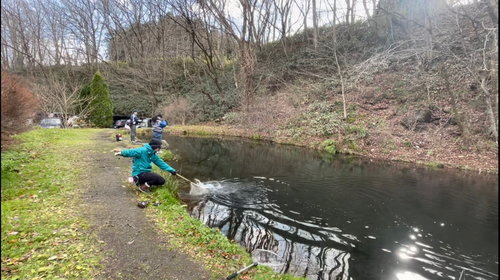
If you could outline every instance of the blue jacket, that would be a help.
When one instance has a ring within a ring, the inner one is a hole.
[[[164,132],[163,131],[163,128],[167,126],[167,122],[164,120],[158,122],[158,121],[154,124],[153,125],[153,132],[160,133]]]
[[[175,170],[163,161],[157,154],[148,144],[143,145],[145,146],[139,148],[122,150],[121,155],[124,157],[133,157],[134,159],[133,167],[132,172],[132,176],[136,176],[139,174],[152,171],[152,162],[156,165],[161,169],[171,173],[175,172]]]

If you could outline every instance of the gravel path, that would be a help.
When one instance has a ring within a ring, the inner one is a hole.
[[[129,187],[122,186],[131,172],[131,159],[115,157],[111,151],[115,148],[124,148],[128,141],[120,142],[114,141],[108,131],[101,131],[96,134],[92,150],[88,150],[85,159],[90,165],[87,183],[88,189],[84,195],[84,201],[87,206],[89,219],[92,225],[91,230],[97,233],[99,240],[103,242],[107,257],[104,262],[105,268],[102,272],[100,279],[167,279],[192,280],[210,279],[210,272],[205,269],[185,254],[169,248],[168,238],[157,229],[154,223],[148,220],[142,209],[137,206],[140,199],[136,191]]]

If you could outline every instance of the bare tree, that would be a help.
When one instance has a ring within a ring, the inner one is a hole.
[[[313,23],[313,38],[314,50],[317,50],[318,40],[318,20],[317,13],[316,0],[312,0],[312,5]],[[335,12],[334,13],[335,15]]]
[[[205,11],[210,11],[215,18],[222,32],[225,32],[237,42],[239,48],[240,60],[240,64],[242,71],[241,77],[243,81],[245,93],[246,110],[248,111],[250,103],[255,93],[254,83],[255,63],[256,50],[262,41],[260,38],[267,27],[268,22],[264,21],[260,23],[259,19],[267,19],[266,12],[262,9],[266,7],[266,0],[262,1],[256,0],[239,0],[240,15],[230,15],[226,9],[228,5],[227,1],[204,0],[200,3]]]
[[[89,67],[93,64],[95,65],[102,59],[99,53],[104,33],[103,32],[104,25],[102,23],[103,19],[98,11],[98,1],[74,0],[62,1],[62,6],[66,20],[68,20],[69,35],[76,39],[78,44],[75,46],[78,58],[87,63]]]
[[[173,7],[175,14],[169,17],[174,22],[183,28],[185,32],[189,35],[191,56],[195,65],[199,65],[204,74],[208,75],[214,83],[219,95],[224,97],[224,91],[219,81],[224,69],[226,48],[221,46],[224,42],[224,33],[220,32],[217,28],[214,28],[217,24],[211,13],[202,7],[195,9],[193,3],[182,1],[178,1]],[[195,83],[199,85],[198,90],[209,99],[212,104],[214,100],[210,93],[205,89],[197,76],[198,81]]]
[[[367,1],[365,0],[362,1],[365,12],[367,20],[368,25],[371,26],[370,20],[371,14],[370,16],[370,12],[367,5]]]
[[[302,14],[304,31],[305,39],[307,40],[309,39],[308,35],[307,24],[307,20],[308,14],[310,10],[311,2],[310,0],[305,0],[307,1],[295,1],[296,6],[298,7],[301,14]]]
[[[74,115],[76,110],[78,109],[80,119],[86,119],[92,109],[89,105],[94,97],[80,97],[79,92],[80,86],[70,86],[65,82],[61,82],[52,76],[50,79],[44,82],[38,81],[32,84],[32,90],[39,101],[39,108],[40,112],[47,113],[60,112],[64,117],[67,122],[68,117]],[[68,125],[65,122],[64,125]]]
[[[340,66],[337,53],[338,52],[337,45],[337,41],[336,22],[336,18],[335,18],[337,13],[336,0],[333,0],[333,7],[332,11],[333,13],[334,19],[332,27],[333,39],[333,51],[335,63],[337,71],[338,76],[339,75],[341,86],[341,93],[343,102],[343,106],[344,118],[346,121],[347,117],[347,107],[345,95],[345,89],[344,80],[341,67]]]
[[[353,22],[352,19],[350,20],[352,5],[351,0],[345,0],[346,8],[345,19],[345,23],[348,24]]]
[[[276,0],[272,3],[274,3],[273,7],[276,12],[277,18],[279,18],[280,22],[279,30],[281,31],[281,35],[280,39],[282,39],[282,40],[286,38],[290,28],[288,24],[290,20],[292,6],[293,2],[290,0]]]
[[[2,25],[7,32],[2,34],[2,43],[5,48],[11,50],[10,52],[2,53],[2,56],[10,56],[13,67],[25,67],[25,59],[28,60],[28,66],[32,56],[29,47],[29,40],[26,34],[26,30],[24,26],[24,21],[25,17],[20,4],[12,1],[2,1]],[[8,38],[3,37],[8,34]]]
[[[65,38],[67,30],[61,9],[57,2],[47,2],[40,6],[46,15],[43,23],[45,27],[46,31],[46,35],[50,37],[46,41],[50,42],[53,49],[52,51],[47,51],[46,55],[49,56],[55,65],[61,65],[63,58],[63,50]]]
[[[448,6],[448,10],[454,14],[458,19],[454,28],[462,37],[454,40],[440,41],[437,44],[441,50],[455,59],[470,75],[474,83],[478,84],[481,89],[486,108],[486,114],[490,123],[489,132],[498,142],[498,116],[494,113],[498,107],[498,89],[497,83],[498,63],[498,23],[491,20],[495,18],[493,13],[488,13],[489,17],[484,17],[484,9],[489,7],[488,3],[482,1],[474,5],[452,7]],[[474,32],[471,32],[470,27],[474,28]],[[468,40],[464,40],[461,38],[472,38]],[[464,53],[468,54],[466,56],[462,55]],[[493,94],[497,97],[493,99]],[[461,46],[457,49],[456,45]]]

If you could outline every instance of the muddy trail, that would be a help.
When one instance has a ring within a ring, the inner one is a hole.
[[[116,142],[113,138],[110,131],[99,131],[92,140],[95,148],[84,152],[84,160],[90,165],[86,180],[86,190],[83,197],[84,208],[91,225],[90,230],[97,235],[99,242],[103,242],[103,246],[105,253],[104,267],[98,279],[167,279],[192,280],[210,279],[210,272],[186,254],[170,248],[168,237],[159,231],[153,222],[148,219],[142,209],[136,205],[142,200],[137,190],[128,184],[126,180],[131,171],[131,159],[116,157],[111,151],[116,148],[124,149],[129,141]]]

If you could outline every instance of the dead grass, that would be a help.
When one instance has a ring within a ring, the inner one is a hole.
[[[349,104],[356,106],[359,113],[355,124],[368,130],[366,138],[356,140],[357,154],[371,158],[394,161],[401,161],[432,166],[462,169],[488,173],[498,173],[498,144],[482,133],[473,133],[472,129],[465,134],[460,131],[457,125],[450,124],[451,113],[441,110],[449,105],[444,98],[435,101],[440,105],[433,110],[433,123],[426,124],[424,129],[418,130],[410,130],[401,125],[401,120],[406,112],[419,108],[423,104],[408,102],[402,105],[399,101],[388,98],[376,98],[382,95],[383,91],[378,90],[372,94],[360,94],[349,98]],[[318,136],[294,138],[286,137],[281,128],[285,124],[300,114],[307,105],[305,98],[303,106],[287,97],[286,89],[273,96],[258,97],[248,114],[241,113],[244,117],[234,124],[226,122],[218,123],[207,123],[195,126],[170,126],[166,131],[177,134],[218,135],[243,137],[263,140],[309,147],[316,147],[315,143],[320,143],[327,138]],[[482,119],[482,112],[471,110],[466,112],[471,116],[468,127],[473,127],[473,122]],[[349,135],[337,135],[334,140],[340,143]],[[372,89],[377,88],[377,84],[373,84]],[[382,85],[386,90],[389,85]],[[340,147],[342,152],[344,147]]]

